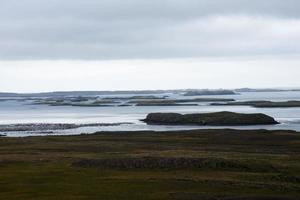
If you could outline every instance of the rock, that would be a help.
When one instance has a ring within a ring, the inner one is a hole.
[[[142,120],[148,124],[154,124],[177,125],[200,125],[205,126],[203,125],[224,126],[231,126],[254,125],[261,125],[278,124],[278,122],[273,118],[267,115],[259,113],[251,114],[245,114],[229,112],[217,112],[215,113],[193,114],[186,114],[184,115],[176,113],[151,113],[147,115],[146,119]]]

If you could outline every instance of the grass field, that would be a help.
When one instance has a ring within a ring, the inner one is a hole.
[[[108,133],[74,136],[58,136],[15,138],[0,138],[0,199],[49,199],[53,200],[62,199],[128,199],[157,200],[172,199],[176,200],[215,199],[227,200],[234,199],[300,199],[300,133],[285,131],[268,131],[262,130],[254,131],[214,130],[195,130],[193,131],[165,132],[138,132]]]

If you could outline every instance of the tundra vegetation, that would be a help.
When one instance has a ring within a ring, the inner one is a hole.
[[[171,200],[204,199],[208,200],[249,199],[300,199],[300,134],[292,131],[242,130],[228,130],[202,130],[167,132],[152,132],[148,131],[130,132],[106,132],[89,135],[32,137],[20,138],[0,138],[0,199],[107,199],[120,199]]]

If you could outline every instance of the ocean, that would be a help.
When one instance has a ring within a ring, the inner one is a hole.
[[[65,106],[33,105],[30,100],[25,101],[21,99],[10,100],[12,99],[4,100],[0,100],[0,124],[5,125],[13,124],[40,123],[74,123],[78,124],[101,123],[129,123],[116,126],[100,126],[82,127],[74,129],[62,130],[56,130],[50,133],[44,133],[36,131],[13,131],[2,133],[8,136],[18,137],[27,136],[50,135],[48,134],[59,135],[65,135],[86,133],[87,134],[99,131],[126,131],[149,130],[159,131],[178,130],[221,128],[248,129],[291,130],[300,131],[300,108],[256,108],[248,106],[212,106],[208,103],[201,103],[197,106],[153,106],[103,107],[87,107]],[[188,113],[198,113],[217,112],[219,111],[229,111],[243,113],[263,113],[273,117],[281,123],[277,125],[241,126],[228,127],[212,126],[176,126],[154,125],[148,125],[140,121],[145,118],[148,113],[157,112],[173,112],[185,114]],[[166,93],[164,94],[150,94],[148,95],[162,96],[166,95],[173,99],[200,98],[232,98],[238,101],[267,100],[277,101],[300,100],[300,91],[285,91],[283,92],[244,92],[237,95],[201,96],[186,97],[179,94]],[[126,97],[135,95],[125,94],[127,95],[111,95],[102,97]]]

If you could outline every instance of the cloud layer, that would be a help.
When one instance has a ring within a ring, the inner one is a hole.
[[[300,0],[270,0],[266,1],[256,0],[156,0],[149,1],[133,0],[28,0],[5,0],[0,2],[0,60],[47,59],[128,59],[205,57],[209,56],[226,57],[230,56],[287,55],[296,55],[300,53]]]

